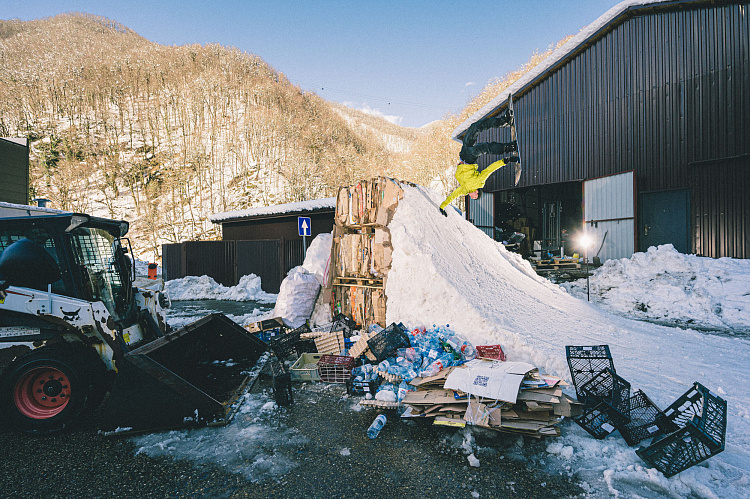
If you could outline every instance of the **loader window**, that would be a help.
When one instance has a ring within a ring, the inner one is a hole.
[[[127,277],[123,277],[118,259],[120,240],[103,229],[80,227],[72,232],[72,240],[76,262],[85,271],[87,283],[93,301],[102,301],[115,319],[123,318],[127,311],[129,283]]]
[[[6,248],[12,244],[22,239],[29,239],[44,247],[47,252],[51,255],[55,262],[59,265],[60,261],[57,250],[54,237],[48,231],[43,228],[35,227],[19,227],[0,230],[0,256]],[[67,295],[67,291],[62,278],[52,284],[52,293]],[[41,290],[46,291],[46,288]]]

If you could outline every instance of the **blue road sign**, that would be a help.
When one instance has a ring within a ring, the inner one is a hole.
[[[300,236],[311,236],[311,217],[298,217],[298,232]]]

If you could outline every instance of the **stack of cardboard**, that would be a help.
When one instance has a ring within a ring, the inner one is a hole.
[[[406,416],[435,418],[434,424],[454,426],[476,425],[502,432],[518,433],[536,437],[560,435],[558,424],[562,417],[573,417],[580,414],[580,405],[563,392],[561,386],[566,383],[559,378],[539,373],[537,369],[526,363],[476,360],[459,367],[448,368],[429,378],[416,378],[410,383],[418,389],[406,395],[402,402],[408,406]]]
[[[334,235],[331,259],[332,308],[334,313],[342,313],[353,318],[361,327],[375,323],[385,326],[385,284],[391,264],[392,248],[390,233],[387,227],[394,214],[399,201],[403,196],[403,189],[397,180],[379,177],[368,181],[362,181],[353,186],[340,188],[337,198]]]

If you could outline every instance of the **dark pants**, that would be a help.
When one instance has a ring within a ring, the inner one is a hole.
[[[482,119],[472,124],[469,128],[464,136],[462,148],[460,152],[460,157],[466,164],[476,164],[479,156],[484,154],[505,155],[503,154],[517,151],[517,145],[515,141],[509,143],[487,142],[476,144],[477,138],[480,132],[492,128],[497,128],[507,126],[510,122],[510,118],[505,112],[502,116]]]

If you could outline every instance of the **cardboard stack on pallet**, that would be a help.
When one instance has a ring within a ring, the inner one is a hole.
[[[398,180],[379,177],[350,186],[340,188],[337,198],[331,261],[332,308],[334,314],[342,313],[353,318],[362,327],[375,323],[385,326],[385,284],[391,264],[392,246],[388,224],[392,219],[399,201],[403,196],[403,190]]]
[[[463,427],[468,424],[483,427],[502,432],[517,433],[537,437],[560,435],[558,425],[562,417],[573,417],[580,414],[580,405],[562,391],[561,386],[566,384],[559,378],[541,373],[528,363],[491,361],[478,359],[459,367],[448,368],[429,378],[416,378],[409,383],[418,389],[405,395],[403,402],[408,408],[407,416],[434,418],[434,424]]]

